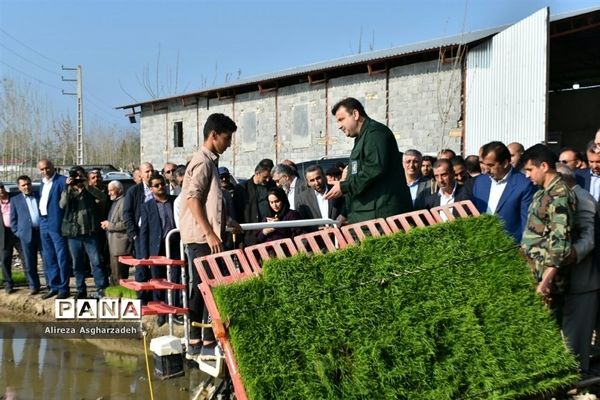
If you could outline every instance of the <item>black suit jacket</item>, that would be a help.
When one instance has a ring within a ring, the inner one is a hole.
[[[125,196],[124,210],[123,213],[124,220],[127,230],[127,234],[130,240],[137,236],[139,231],[139,224],[141,212],[141,208],[145,201],[144,183],[140,183],[129,188]]]
[[[461,201],[470,199],[470,194],[468,190],[465,186],[457,185],[455,190],[454,197],[454,202],[458,202]],[[440,206],[441,199],[438,191],[437,193],[430,194],[425,200],[424,204],[426,209],[429,209]]]
[[[321,214],[316,195],[316,191],[310,188],[297,192],[295,200],[296,204],[296,209],[300,214],[302,219],[308,219],[321,218]],[[342,211],[344,203],[344,196],[333,200],[329,200],[329,206],[328,215],[323,217],[326,218],[336,219]],[[328,190],[332,187],[328,185]]]
[[[163,232],[163,229],[157,204],[155,200],[151,200],[142,204],[140,217],[141,219],[141,224],[139,232],[139,254],[136,254],[137,258],[142,259],[148,258],[150,256],[166,255],[161,253],[161,242],[163,241],[163,237],[168,232]],[[167,201],[167,202],[173,211],[173,204],[176,197],[169,195]],[[173,221],[173,227],[175,227],[175,221]],[[171,254],[171,258],[173,258],[173,254]]]

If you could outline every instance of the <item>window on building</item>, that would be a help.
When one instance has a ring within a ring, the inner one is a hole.
[[[174,123],[174,127],[173,138],[174,144],[173,142],[174,147],[183,147],[183,123],[182,121],[178,121]]]
[[[292,144],[293,142],[294,147],[307,147],[311,145],[311,136],[309,127],[308,108],[308,104],[300,104],[294,106],[293,111]]]

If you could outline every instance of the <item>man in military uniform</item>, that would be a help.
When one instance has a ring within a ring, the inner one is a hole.
[[[522,248],[529,261],[535,279],[537,283],[536,293],[542,295],[553,310],[560,324],[562,298],[566,286],[567,268],[561,267],[570,254],[572,243],[572,230],[576,206],[576,197],[564,180],[556,171],[557,156],[544,145],[538,144],[528,149],[523,155],[522,160],[527,177],[540,188],[534,195],[533,199],[528,211],[527,224],[521,242]]]
[[[409,189],[407,185],[401,155],[395,137],[388,127],[368,117],[362,104],[354,98],[346,98],[334,105],[332,110],[339,127],[347,137],[355,138],[354,146],[350,156],[346,180],[335,182],[324,198],[330,200],[346,195],[347,217],[349,224],[377,218],[382,218],[410,211],[412,207],[412,201]]]

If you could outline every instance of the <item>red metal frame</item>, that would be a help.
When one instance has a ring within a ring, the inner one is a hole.
[[[260,244],[249,246],[244,249],[244,251],[253,269],[259,274],[262,270],[262,262],[258,260],[266,261],[273,256],[269,251],[270,250],[275,253],[276,258],[284,258],[288,256],[285,251],[284,247],[287,247],[289,255],[293,255],[297,254],[297,250],[292,239],[286,238]]]
[[[194,260],[201,282],[209,283],[212,286],[219,284],[233,282],[245,278],[256,276],[256,272],[248,262],[242,250],[237,249],[235,250],[227,251],[212,255],[198,258]],[[227,274],[223,274],[221,267],[225,267]],[[240,262],[236,265],[236,258]]]
[[[442,214],[446,216],[448,221],[452,221],[456,219],[453,210],[457,213],[459,218],[464,218],[472,216],[477,216],[481,215],[470,199],[462,201],[432,208],[430,211],[434,218],[439,222],[444,222]]]
[[[424,227],[430,225],[436,224],[437,222],[435,218],[431,214],[428,210],[418,210],[416,211],[410,212],[392,216],[386,218],[386,222],[387,222],[393,232],[399,232],[403,231],[406,232],[413,228],[412,221],[416,227]]]
[[[359,241],[365,240],[366,236],[364,232],[364,228],[368,229],[370,236],[377,237],[381,236],[380,229],[386,235],[392,233],[392,231],[389,226],[383,218],[380,218],[343,226],[341,230],[348,244],[353,244],[357,241],[354,239],[353,232]]]
[[[329,228],[301,235],[294,237],[294,241],[298,250],[298,251],[306,253],[324,253],[316,239],[320,238],[328,251],[334,251],[339,248],[340,249],[346,247],[347,243],[341,231],[337,228]],[[334,238],[337,244],[334,242]]]
[[[164,256],[151,256],[147,259],[137,259],[132,256],[119,256],[118,259],[121,263],[132,266],[161,266],[159,265],[181,266],[185,264],[185,261],[183,260],[170,259]]]
[[[223,349],[227,366],[230,374],[236,395],[237,400],[247,400],[247,396],[245,390],[231,344],[227,335],[225,325],[223,322],[211,291],[211,287],[253,277],[258,274],[252,269],[242,250],[234,250],[198,258],[194,259],[194,264],[201,279],[199,286],[200,291],[202,295],[206,306],[212,319],[212,326],[216,337]],[[238,259],[241,265],[242,271],[239,271],[235,263],[234,256]],[[219,263],[221,260],[221,265],[227,269],[228,275],[223,275]],[[209,269],[213,278],[210,279],[206,269]]]

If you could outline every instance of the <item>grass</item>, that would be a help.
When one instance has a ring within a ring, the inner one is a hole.
[[[14,285],[27,284],[27,280],[23,272],[15,271],[14,270],[11,274],[12,279]],[[0,270],[0,277],[3,282],[4,277],[4,273]]]
[[[230,319],[230,336],[248,395],[252,399],[502,399],[525,398],[553,392],[577,380],[576,361],[566,350],[555,322],[536,294],[529,270],[511,240],[494,217],[484,216],[366,241],[358,246],[322,256],[309,257],[302,255],[266,263],[262,277],[213,289],[222,317]]]
[[[124,298],[137,299],[137,293],[132,290],[119,285],[115,286],[110,286],[105,289],[105,296],[113,298]]]

